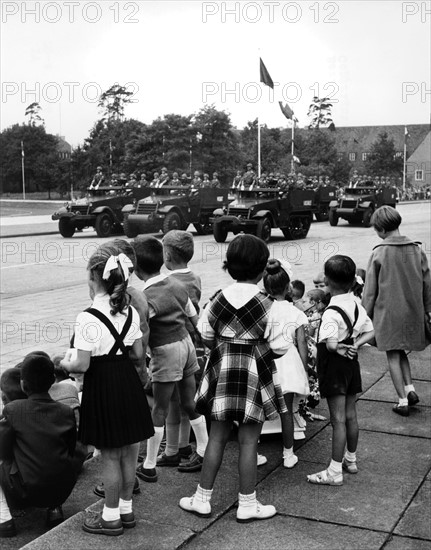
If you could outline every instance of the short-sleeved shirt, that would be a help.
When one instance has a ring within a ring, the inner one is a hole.
[[[347,293],[331,297],[329,306],[337,306],[344,310],[353,323],[355,315],[355,305],[358,309],[358,319],[354,326],[352,335],[354,339],[363,333],[373,331],[373,325],[365,310],[355,299],[353,293]],[[319,331],[318,342],[323,342],[330,338],[335,338],[340,342],[347,338],[349,334],[348,328],[343,318],[337,311],[330,309],[326,309],[323,313]]]
[[[77,316],[75,331],[74,347],[79,350],[90,351],[92,356],[99,356],[108,354],[114,345],[115,340],[108,328],[92,314],[84,311]],[[120,334],[127,319],[127,307],[125,310],[125,314],[119,313],[115,315],[110,314],[111,307],[109,303],[110,296],[106,294],[103,295],[99,294],[94,297],[92,308],[99,310],[110,320]],[[133,306],[129,306],[132,311],[132,323],[130,328],[124,339],[124,345],[127,347],[133,345],[135,340],[142,338],[139,315]],[[116,354],[122,354],[120,348]]]

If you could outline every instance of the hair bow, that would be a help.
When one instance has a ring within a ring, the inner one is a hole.
[[[125,280],[127,281],[129,277],[129,268],[133,270],[133,262],[123,253],[121,253],[117,256],[111,255],[108,259],[105,266],[102,277],[103,280],[108,280],[110,276],[111,271],[119,267],[121,267],[123,274]]]
[[[364,285],[364,282],[361,276],[357,275],[355,275],[355,279],[358,284],[363,285]]]
[[[288,276],[291,281],[293,277],[293,273],[291,265],[288,261],[282,259],[278,259],[279,263],[280,261],[281,268],[285,271]]]

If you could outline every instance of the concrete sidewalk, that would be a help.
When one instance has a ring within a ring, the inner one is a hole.
[[[83,532],[84,508],[91,512],[100,510],[103,504],[92,492],[93,485],[99,481],[99,463],[94,460],[87,464],[73,493],[64,506],[67,521],[43,535],[43,511],[29,512],[24,518],[15,518],[19,535],[14,539],[2,539],[2,549],[9,550],[23,547],[28,550],[127,549],[253,549],[267,548],[300,550],[349,548],[354,549],[431,550],[431,421],[431,393],[430,348],[423,352],[410,354],[415,387],[421,399],[408,418],[399,417],[391,411],[396,395],[386,369],[386,357],[374,348],[366,347],[360,353],[364,391],[358,402],[360,437],[358,453],[359,475],[344,475],[344,485],[340,487],[316,486],[306,482],[306,475],[324,469],[330,457],[331,429],[328,421],[307,423],[306,440],[294,443],[300,463],[292,470],[283,469],[281,454],[282,445],[280,435],[262,437],[259,452],[267,456],[269,462],[258,470],[257,496],[262,502],[274,504],[279,513],[269,521],[238,525],[235,518],[238,486],[237,462],[238,448],[234,432],[228,445],[214,489],[211,518],[201,519],[178,508],[180,497],[193,495],[200,473],[180,474],[173,468],[158,468],[159,480],[153,484],[141,483],[141,494],[134,497],[134,508],[138,523],[135,529],[126,530],[121,537],[94,536]],[[315,412],[328,417],[325,400]]]

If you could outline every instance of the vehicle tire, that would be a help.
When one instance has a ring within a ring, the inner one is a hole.
[[[337,226],[338,224],[339,218],[336,212],[336,211],[331,209],[329,212],[329,222],[331,226]]]
[[[180,230],[182,227],[182,225],[180,217],[176,212],[168,212],[165,217],[163,221],[163,225],[162,229],[164,234],[168,233],[171,230]]]
[[[113,223],[112,219],[110,215],[106,213],[102,213],[96,217],[95,228],[97,235],[102,238],[108,237],[111,235],[113,227]]]
[[[139,233],[138,227],[134,224],[131,224],[128,218],[129,217],[126,217],[123,224],[124,230],[125,235],[129,238],[133,238],[137,236]]]
[[[301,218],[302,226],[302,230],[299,238],[306,238],[310,228],[312,220],[312,214],[309,216]]]
[[[281,229],[285,238],[289,240],[299,239],[302,238],[303,232],[303,225],[300,216],[290,216],[289,222],[287,226]]]
[[[75,232],[75,224],[70,220],[72,219],[64,217],[66,218],[60,218],[59,223],[59,231],[61,235],[65,238],[69,238],[73,236]]]
[[[265,242],[268,243],[270,239],[271,235],[271,223],[268,218],[264,218],[260,220],[259,220],[256,231],[256,236],[260,238]]]
[[[364,212],[362,222],[363,226],[369,228],[371,225],[371,218],[373,214],[373,209],[371,208],[367,208]]]
[[[329,213],[327,209],[324,209],[317,213],[315,213],[315,215],[316,221],[320,222],[325,221],[327,221],[329,217]]]
[[[228,231],[225,225],[221,222],[219,222],[215,221],[213,225],[213,232],[214,238],[217,242],[221,243],[225,242],[228,234]]]
[[[193,224],[198,235],[207,235],[212,233],[212,228],[210,224],[205,224],[195,223]]]

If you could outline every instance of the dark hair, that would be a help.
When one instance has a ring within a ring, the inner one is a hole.
[[[33,355],[25,358],[20,371],[21,375],[21,379],[24,383],[26,393],[42,393],[47,392],[54,382],[55,381],[54,370],[54,365],[52,361],[46,357]]]
[[[124,310],[129,304],[130,298],[127,292],[127,288],[128,280],[126,280],[121,265],[118,263],[116,268],[110,271],[108,279],[103,279],[103,273],[108,259],[112,256],[118,256],[120,251],[112,242],[108,242],[101,245],[95,253],[90,258],[87,268],[90,272],[90,277],[93,281],[96,276],[98,281],[110,297],[109,303],[111,307],[111,314],[114,315]]]
[[[298,280],[295,280],[291,282],[291,284],[292,288],[296,290],[300,294],[300,298],[302,298],[304,294],[305,290],[305,285],[302,281]]]
[[[139,235],[132,241],[132,245],[135,251],[136,257],[136,261],[138,268],[148,274],[153,274],[159,272],[163,264],[163,246],[159,239],[152,236]]]
[[[39,356],[44,357],[50,359],[50,358],[49,354],[45,352],[40,350],[36,350],[29,353],[24,357],[26,358],[32,356]]]
[[[226,259],[223,265],[223,269],[228,271],[229,275],[234,279],[241,282],[242,281],[251,280],[256,278],[264,272],[269,256],[269,251],[267,246],[263,240],[253,235],[247,234],[239,234],[229,244],[226,254]]]
[[[275,259],[269,259],[263,275],[263,280],[265,289],[269,294],[273,296],[281,294],[285,292],[286,288],[289,284],[290,280],[289,276],[283,268],[279,260]]]
[[[172,256],[174,261],[178,263],[183,262],[188,263],[192,258],[194,254],[194,244],[193,235],[189,232],[181,230],[172,230],[167,233],[163,239],[163,247],[167,248]]]
[[[327,260],[324,265],[324,272],[326,277],[330,280],[333,287],[344,291],[348,292],[354,284],[356,272],[356,266],[354,262],[350,257],[343,255],[335,255]]]
[[[371,218],[371,224],[376,230],[389,232],[398,229],[398,228],[402,221],[401,215],[399,213],[396,209],[388,205],[383,205],[374,212]]]
[[[326,293],[321,289],[312,289],[307,292],[307,297],[312,300],[316,302],[320,302],[324,303]]]
[[[0,379],[0,387],[4,404],[14,401],[18,399],[26,399],[27,395],[23,392],[20,383],[21,377],[21,373],[20,368],[10,368],[4,371]]]
[[[52,358],[52,359],[54,366],[54,373],[56,381],[60,381],[70,379],[69,373],[62,367],[60,365],[61,360],[64,359],[65,354],[61,354],[63,355],[57,355]]]
[[[117,247],[119,251],[123,253],[132,261],[133,265],[133,269],[128,269],[131,274],[136,267],[136,254],[132,244],[124,239],[117,238],[112,241],[112,244]]]

